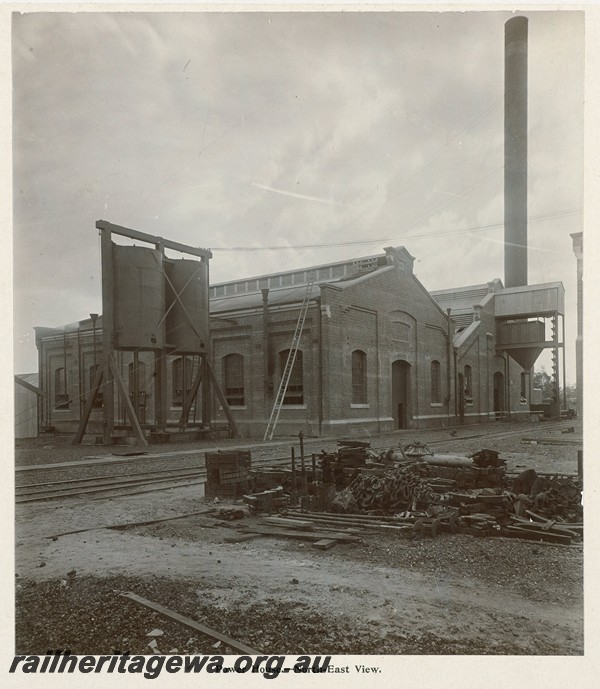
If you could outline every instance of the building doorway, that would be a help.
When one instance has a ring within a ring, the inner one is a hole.
[[[494,389],[494,411],[498,417],[505,409],[504,375],[500,372],[496,372],[493,377]]]
[[[408,428],[408,423],[410,416],[410,397],[409,393],[410,387],[410,364],[404,360],[399,360],[392,363],[392,412],[395,429],[403,429]]]

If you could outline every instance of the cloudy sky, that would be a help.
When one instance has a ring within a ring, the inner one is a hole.
[[[415,272],[429,290],[503,279],[503,61],[505,12],[231,13],[30,13],[12,17],[15,342],[16,372],[38,369],[32,327],[62,325],[101,311],[99,239],[94,224],[98,218],[193,245],[212,248],[211,278],[218,281],[377,253],[390,244],[405,245],[416,258]],[[561,280],[567,291],[567,378],[574,382],[575,264],[570,233],[582,230],[582,133],[584,18],[580,12],[529,12],[529,283]]]

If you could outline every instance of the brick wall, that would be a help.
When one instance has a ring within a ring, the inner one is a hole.
[[[368,434],[390,431],[398,427],[421,428],[457,424],[462,393],[455,383],[468,366],[471,371],[471,399],[464,399],[464,424],[494,419],[494,374],[502,375],[505,407],[515,414],[528,412],[529,404],[521,402],[520,366],[495,353],[495,322],[492,297],[476,310],[477,326],[457,350],[448,346],[448,328],[454,337],[454,326],[414,275],[409,255],[393,255],[386,267],[357,279],[322,285],[320,297],[310,305],[300,343],[303,368],[303,403],[282,406],[275,435],[295,435],[302,430],[306,436]],[[264,336],[264,315],[261,307],[211,317],[211,362],[218,384],[223,385],[223,359],[234,353],[243,356],[244,403],[231,409],[242,436],[263,436],[280,380],[283,364],[280,353],[290,348],[301,305],[285,305],[271,299],[268,311],[267,340]],[[67,333],[67,392],[71,401],[66,409],[58,409],[54,403],[54,371],[64,366],[64,340],[62,334],[42,337],[40,388],[49,393],[44,404],[42,424],[75,431],[89,387],[89,370],[93,363],[93,345],[90,334]],[[141,351],[138,361],[145,366],[144,422],[149,425],[155,422],[154,353]],[[355,351],[363,352],[366,369],[364,399],[353,400],[352,356]],[[177,422],[181,408],[173,403],[173,361],[178,357],[168,356],[167,379],[168,420]],[[133,355],[127,351],[114,353],[126,387]],[[213,393],[210,402],[216,423],[228,422]],[[432,396],[432,364],[439,367],[439,396],[436,401]],[[89,432],[101,432],[102,411],[93,410]],[[124,404],[115,396],[115,423],[125,421]],[[96,360],[101,361],[101,331],[97,331]],[[196,401],[196,420],[201,421],[201,398]]]
[[[409,367],[406,398],[408,410],[406,424],[408,428],[440,423],[447,419],[448,408],[446,317],[409,270],[392,265],[388,269],[346,288],[330,285],[322,288],[324,375],[324,431],[351,433],[388,431],[397,426],[393,406],[392,367],[395,361],[405,361]],[[351,357],[355,348],[367,353],[368,387],[367,407],[357,407],[351,403],[352,370]],[[441,377],[441,403],[431,404],[431,360],[440,361]]]

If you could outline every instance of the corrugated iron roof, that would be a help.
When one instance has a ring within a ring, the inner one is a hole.
[[[36,387],[39,387],[39,373],[28,373],[26,374],[18,374],[14,375],[27,383]]]
[[[211,298],[210,303],[210,314],[214,315],[226,312],[257,308],[262,307],[262,292],[252,292],[250,293]],[[358,271],[351,275],[342,276],[338,278],[315,282],[311,295],[311,300],[320,297],[322,285],[331,285],[346,289],[360,280],[374,276],[390,269],[389,264],[377,268],[365,271]],[[306,293],[306,284],[269,289],[268,300],[269,307],[302,302]]]
[[[443,309],[451,308],[452,312],[463,309],[472,309],[473,306],[481,303],[484,298],[490,293],[490,286],[491,284],[496,292],[502,289],[502,283],[499,279],[495,279],[490,283],[486,283],[454,288],[450,288],[441,290],[430,291],[431,296]]]
[[[251,293],[214,298],[210,300],[210,315],[226,312],[257,308],[262,306],[262,295],[259,291]],[[269,290],[268,301],[269,306],[280,305],[301,302],[306,294],[306,285],[300,285]],[[311,299],[317,298],[320,294],[320,286],[315,284],[311,294]]]

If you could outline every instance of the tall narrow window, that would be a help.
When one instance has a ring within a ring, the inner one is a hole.
[[[89,389],[90,395],[93,389],[97,371],[101,366],[98,364],[92,364],[89,368]],[[103,393],[102,388],[97,392],[94,402],[93,407],[95,408],[99,408],[103,406]]]
[[[135,388],[137,384],[138,395],[145,398],[146,386],[146,363],[139,360],[136,367],[133,362],[129,364],[128,368],[129,384],[129,394],[133,402],[133,397]]]
[[[146,363],[142,361],[138,361],[138,390],[145,393],[146,391],[147,382],[146,367]]]
[[[521,372],[520,377],[520,392],[521,402],[524,403],[527,401],[527,375],[525,372]]]
[[[173,395],[172,404],[175,407],[181,407],[183,403],[184,384],[187,393],[191,393],[192,379],[191,360],[187,357],[180,357],[172,362],[172,391]]]
[[[138,391],[146,391],[146,364],[142,361],[138,361],[137,366],[134,366],[134,363],[129,363],[128,369],[129,381],[129,389],[130,395],[133,391],[137,381],[137,385]],[[136,382],[134,376],[138,378]]]
[[[466,365],[464,369],[464,382],[465,388],[464,392],[465,396],[465,402],[470,404],[473,400],[472,375],[472,369],[470,365]]]
[[[56,409],[68,409],[69,405],[68,396],[66,392],[66,380],[65,369],[61,367],[54,370],[54,400]]]
[[[441,403],[441,376],[440,363],[436,360],[431,361],[431,404],[437,404]]]
[[[244,406],[244,387],[243,364],[243,356],[239,354],[230,354],[223,357],[222,361],[223,381],[223,386],[224,392],[228,405],[233,406]]]
[[[360,350],[354,350],[352,353],[352,404],[367,404],[367,372],[366,353]]]
[[[129,389],[129,398],[140,423],[145,423],[146,417],[146,366],[145,362],[137,360],[135,357],[133,362],[129,363],[128,367]]]
[[[135,385],[135,376],[136,372],[132,361],[128,366],[128,385],[130,398],[132,396],[134,391]]]
[[[299,405],[304,404],[303,387],[303,354],[301,350],[297,351],[294,364],[289,381],[286,394],[283,401],[283,405]],[[283,376],[285,370],[286,364],[290,350],[284,350],[279,353],[279,365],[280,375]]]

